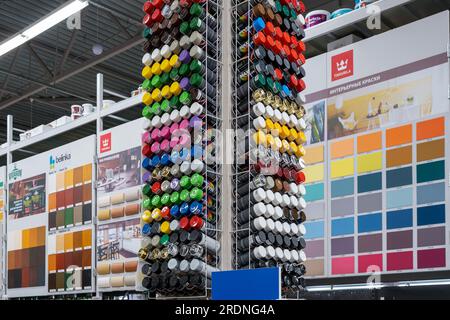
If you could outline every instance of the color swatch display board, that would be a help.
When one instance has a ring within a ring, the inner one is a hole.
[[[7,276],[7,297],[22,297],[89,292],[93,292],[93,283],[92,260],[93,256],[92,245],[93,236],[92,229],[93,180],[95,137],[91,136],[12,164],[8,171],[9,199],[7,230]]]
[[[309,145],[306,149],[307,198],[309,205],[307,228],[307,268],[309,277],[328,277],[382,274],[391,273],[448,270],[450,265],[449,239],[448,235],[449,221],[448,140],[449,121],[447,44],[449,24],[448,11],[312,59],[308,67],[316,71],[307,81],[312,84],[307,96],[309,109],[318,111],[309,120]],[[408,42],[411,34],[425,41],[419,48]]]
[[[143,119],[139,119],[100,133],[98,141],[98,149],[99,155],[97,175],[98,179],[97,188],[97,216],[98,220],[97,235],[97,287],[99,291],[119,291],[135,289],[136,272],[138,261],[137,253],[140,247],[141,236],[140,227],[140,197],[141,175],[140,169],[141,155],[140,147]]]

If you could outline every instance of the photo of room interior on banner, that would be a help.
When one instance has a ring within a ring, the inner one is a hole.
[[[448,30],[448,13],[446,12],[310,59],[307,69],[316,71],[309,72],[307,98],[308,121],[306,154],[307,200],[309,209],[307,243],[306,247],[308,276],[314,278],[367,274],[446,270],[450,264],[447,232],[449,228],[447,178],[447,145],[449,101],[447,96],[449,80],[447,52],[448,33],[439,33],[438,30]],[[407,36],[412,34],[423,35],[427,43],[417,49]],[[392,44],[391,50],[386,50],[386,44]]]

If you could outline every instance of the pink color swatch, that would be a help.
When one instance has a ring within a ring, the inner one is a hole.
[[[354,267],[354,257],[342,257],[338,258],[333,258],[332,261],[332,273],[333,275],[346,274],[351,274],[355,272]]]
[[[411,251],[408,251],[404,252],[398,252],[388,253],[387,256],[387,270],[389,271],[404,270],[413,269],[413,252]]]
[[[383,269],[383,258],[382,254],[373,254],[371,255],[362,255],[358,257],[358,272],[361,273],[372,273],[378,271],[382,271]]]

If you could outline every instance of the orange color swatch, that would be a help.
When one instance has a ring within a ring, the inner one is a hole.
[[[382,133],[380,132],[377,132],[373,133],[361,136],[358,137],[357,144],[358,152],[359,154],[377,150],[380,150],[382,147]]]
[[[82,235],[82,242],[83,248],[90,247],[92,244],[92,230],[90,229],[85,229],[87,230],[83,230]]]
[[[74,169],[73,168],[74,184],[75,186],[79,185],[83,183],[83,167],[79,167]]]
[[[49,212],[54,211],[57,209],[56,200],[56,193],[50,193],[48,197],[48,208]]]
[[[83,166],[83,179],[84,183],[90,182],[92,179],[92,164],[88,164]]]
[[[325,146],[321,145],[319,146],[311,147],[307,147],[305,156],[303,158],[305,162],[309,165],[321,162],[325,161],[324,160],[324,147]]]
[[[50,271],[54,271],[58,270],[56,268],[56,254],[50,254],[48,257],[48,270]]]
[[[417,139],[418,141],[428,139],[445,135],[445,120],[442,116],[441,118],[431,119],[433,120],[428,120],[423,122],[417,123]]]
[[[354,155],[354,140],[355,139],[351,138],[350,139],[340,140],[342,141],[333,142],[331,145],[331,159],[336,159]]]
[[[386,145],[389,149],[389,147],[401,145],[411,143],[412,141],[412,126],[413,125],[409,124],[407,125],[390,129],[386,131]]]

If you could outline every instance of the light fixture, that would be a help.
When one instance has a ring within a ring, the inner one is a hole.
[[[60,22],[68,18],[72,15],[76,13],[84,8],[89,5],[88,0],[74,0],[63,5],[38,21],[12,37],[0,44],[0,56],[5,54],[28,41],[40,34],[51,28]]]

